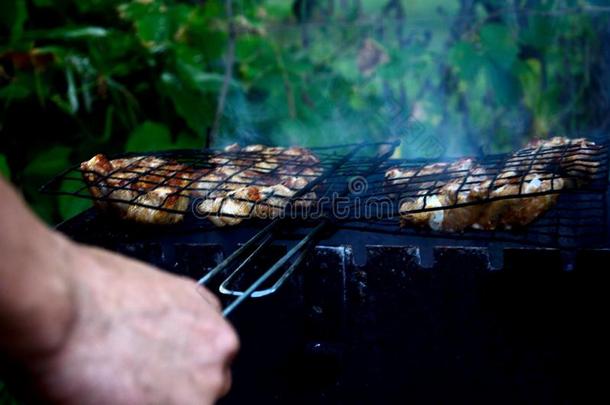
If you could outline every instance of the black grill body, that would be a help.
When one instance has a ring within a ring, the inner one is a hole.
[[[228,404],[258,403],[273,404],[317,403],[374,404],[411,403],[581,403],[589,397],[602,402],[606,395],[605,350],[610,337],[607,328],[609,249],[599,248],[572,250],[531,247],[503,241],[419,238],[415,235],[393,235],[344,229],[326,235],[282,289],[268,297],[250,300],[230,316],[242,340],[242,349],[234,367],[234,389],[221,403]],[[166,270],[198,279],[261,228],[256,221],[233,229],[150,228],[115,222],[91,210],[59,226],[59,230],[79,241],[100,246],[140,259]],[[277,242],[250,270],[253,274],[268,267],[290,247],[299,230],[292,229],[291,237]]]

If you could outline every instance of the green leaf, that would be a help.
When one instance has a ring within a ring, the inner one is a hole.
[[[271,47],[270,41],[266,40],[263,38],[255,36],[241,36],[237,38],[235,46],[235,55],[238,60],[243,60],[254,61],[263,53],[273,56],[273,51]]]
[[[101,27],[90,26],[88,27],[76,27],[52,29],[42,31],[34,30],[28,32],[29,37],[37,39],[69,40],[78,39],[100,38],[104,38],[108,36],[110,32],[106,29]]]
[[[9,166],[5,156],[2,154],[0,154],[0,175],[4,176],[6,179],[10,179],[11,175],[10,167]]]
[[[175,142],[174,147],[178,149],[201,149],[204,145],[204,139],[192,135],[188,133],[180,133]]]
[[[449,51],[449,63],[455,68],[462,79],[466,81],[472,80],[478,72],[482,63],[482,59],[479,53],[471,43],[463,41],[459,41]]]
[[[491,87],[494,91],[498,102],[504,106],[509,107],[515,104],[521,96],[521,85],[516,76],[509,71],[507,71],[492,63],[488,63],[486,66],[486,73]]]
[[[54,146],[37,154],[24,169],[24,177],[39,180],[46,180],[60,172],[68,167],[70,163],[69,156],[71,152],[71,148],[64,146]]]
[[[517,64],[517,73],[523,89],[525,105],[535,112],[535,110],[539,104],[540,99],[544,97],[541,91],[542,87],[542,67],[540,61],[536,59],[528,59]]]
[[[92,206],[91,200],[64,195],[59,195],[57,203],[59,212],[63,220],[71,218],[89,208]],[[76,192],[82,187],[82,183],[80,181],[68,180],[64,180],[60,186],[60,190],[64,192]]]
[[[533,15],[529,17],[529,22],[520,35],[521,40],[527,44],[542,49],[550,44],[558,34],[558,32],[555,27],[558,22],[557,20],[549,18],[546,16]]]
[[[56,199],[52,197],[41,195],[37,189],[51,178],[67,168],[70,164],[69,157],[72,149],[65,146],[55,146],[42,151],[35,155],[23,171],[24,192],[33,210],[44,220],[49,223],[53,221],[55,217]]]
[[[0,2],[0,24],[5,25],[10,31],[11,42],[16,42],[22,36],[24,24],[28,17],[27,6],[25,0],[4,0]]]
[[[201,90],[208,91],[217,91],[221,88],[224,81],[224,74],[205,72],[196,70],[192,72],[191,77]],[[239,83],[234,80],[229,80],[229,85],[235,88],[239,88]]]
[[[336,49],[336,45],[329,41],[316,41],[310,45],[310,49],[308,51],[308,55],[311,60],[314,64],[322,64],[327,62],[331,62],[330,57]],[[357,63],[353,59],[354,66]]]
[[[4,87],[0,88],[0,98],[4,99],[9,102],[13,100],[18,100],[27,98],[31,93],[31,89],[29,86],[25,85],[18,80],[16,80],[11,82],[11,83]]]
[[[351,57],[344,57],[337,58],[337,59],[333,61],[333,66],[334,70],[346,80],[353,82],[357,82],[361,75],[355,58]]]
[[[154,52],[162,51],[166,46],[169,41],[170,35],[170,22],[167,13],[156,13],[152,14],[147,14],[136,21],[136,25],[138,36],[144,46],[150,49]]]
[[[177,64],[177,71],[183,80],[187,80],[195,87],[202,91],[217,91],[222,87],[224,80],[224,75],[219,73],[207,72],[202,71],[202,68],[178,61]],[[234,88],[239,88],[239,83],[231,78],[229,85]]]
[[[195,133],[200,134],[204,132],[207,127],[211,126],[215,109],[215,106],[206,95],[194,89],[190,88],[175,76],[170,73],[166,72],[161,75],[161,83],[160,88],[162,93],[172,100],[176,112],[185,120],[188,125]]]
[[[147,2],[135,1],[130,1],[120,5],[117,8],[119,15],[121,19],[134,21],[147,15],[158,10],[160,4],[155,0]]]
[[[517,58],[518,51],[518,47],[517,43],[508,27],[504,25],[494,23],[484,25],[479,32],[484,54],[489,58],[497,65],[505,69],[509,69]]]
[[[124,150],[131,152],[162,150],[172,147],[172,143],[169,129],[164,125],[150,121],[146,121],[139,126],[130,134]]]

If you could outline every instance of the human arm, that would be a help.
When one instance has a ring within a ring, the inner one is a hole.
[[[63,403],[211,403],[227,391],[230,384],[229,363],[239,347],[234,330],[221,318],[218,301],[211,293],[187,279],[165,274],[142,263],[95,248],[75,244],[42,224],[29,212],[15,192],[0,179],[0,225],[0,351],[23,368],[46,400]]]

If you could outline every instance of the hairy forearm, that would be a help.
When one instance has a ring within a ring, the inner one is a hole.
[[[0,193],[3,202],[0,206],[0,223],[2,227],[0,234],[0,348],[6,355],[18,358],[38,355],[52,350],[63,341],[69,330],[69,324],[73,316],[71,303],[72,297],[70,274],[72,270],[73,244],[38,221],[26,207],[21,198],[10,186],[0,179]]]

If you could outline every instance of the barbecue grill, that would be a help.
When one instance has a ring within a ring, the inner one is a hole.
[[[571,176],[578,179],[580,168],[595,164],[596,170],[592,180],[579,188],[546,191],[560,194],[557,205],[524,229],[452,233],[399,227],[399,201],[425,184],[430,191],[442,180],[464,175],[445,171],[434,176],[415,176],[400,187],[387,187],[383,174],[391,167],[419,168],[431,162],[390,159],[394,144],[363,144],[314,150],[324,171],[290,198],[289,204],[313,191],[317,198],[332,197],[330,205],[312,215],[282,216],[267,220],[250,219],[234,227],[216,228],[190,208],[181,223],[170,226],[150,226],[115,220],[92,208],[57,228],[77,241],[98,245],[148,262],[166,270],[191,277],[219,292],[243,341],[243,350],[235,366],[235,386],[225,403],[304,403],[501,402],[576,402],[583,393],[602,393],[591,359],[596,357],[608,333],[599,324],[606,299],[601,290],[607,277],[599,265],[609,258],[607,192],[608,165],[607,146],[599,141],[594,153],[578,157],[569,169],[551,164],[545,173],[550,178]],[[44,191],[91,198],[79,170],[73,167],[46,185]],[[211,158],[234,156],[213,151],[179,151],[153,155],[205,168]],[[511,155],[494,155],[478,159],[495,175],[511,160]],[[531,166],[541,156],[534,154],[517,163]],[[568,156],[568,147],[553,150],[549,156]],[[340,202],[346,215],[338,217],[331,214]],[[363,204],[383,198],[395,204]],[[243,170],[251,169],[258,158],[252,158]],[[66,181],[75,184],[65,191]],[[248,299],[248,304],[232,310]],[[509,198],[532,197],[524,194]]]

